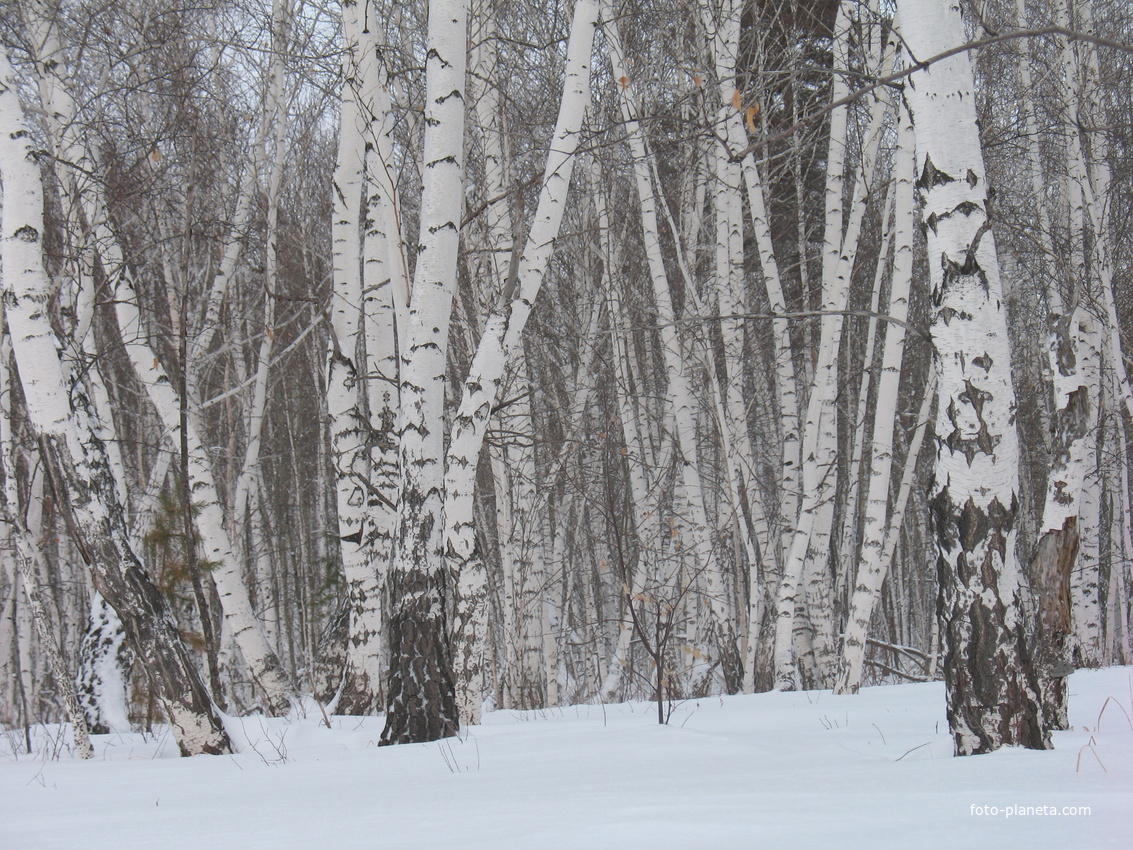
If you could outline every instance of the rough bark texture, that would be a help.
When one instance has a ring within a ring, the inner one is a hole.
[[[931,331],[935,345],[940,397],[935,432],[938,453],[930,507],[938,549],[939,613],[945,633],[944,673],[950,726],[958,756],[988,752],[1003,746],[1048,747],[1037,684],[1027,645],[1022,614],[1020,573],[1015,552],[1019,454],[1006,322],[996,253],[987,212],[986,182],[975,112],[973,78],[967,55],[959,55],[910,76],[909,101],[915,123],[918,180],[930,265],[934,311]],[[903,1],[898,4],[908,49],[917,56],[932,55],[965,41],[959,7]]]
[[[178,632],[168,606],[131,545],[125,513],[106,452],[107,435],[103,433],[82,381],[66,381],[46,311],[48,284],[42,258],[43,203],[37,159],[26,131],[6,55],[0,50],[0,123],[8,131],[0,135],[0,177],[3,181],[3,294],[17,368],[32,422],[39,438],[41,456],[49,472],[56,501],[64,514],[73,539],[99,590],[119,615],[131,645],[150,661],[145,671],[171,723],[182,754],[230,752],[231,745],[198,672]]]
[[[117,614],[97,592],[92,601],[89,626],[80,646],[78,675],[76,684],[80,703],[92,733],[129,732],[130,728],[127,702],[133,653],[125,641],[125,633]]]
[[[413,283],[407,343],[402,352],[400,438],[402,481],[396,555],[388,577],[390,662],[386,724],[381,740],[382,745],[428,741],[455,735],[459,727],[446,624],[447,588],[444,557],[444,404],[448,341],[457,270],[463,172],[464,95],[467,40],[467,4],[458,0],[435,0],[430,4],[426,83],[424,159],[419,255]]]
[[[91,574],[96,588],[117,612],[131,646],[146,658],[145,673],[169,720],[182,755],[230,753],[231,744],[196,666],[185,647],[166,601],[130,545],[123,509],[105,496],[114,486],[106,461],[98,457],[101,441],[94,433],[85,445],[91,450],[80,472],[59,440],[49,437],[40,438],[41,453],[49,470],[54,494],[66,517],[68,528]]]
[[[1052,729],[1068,729],[1066,677],[1075,669],[1070,662],[1069,639],[1071,634],[1070,577],[1078,553],[1079,539],[1076,516],[1066,518],[1064,528],[1047,530],[1040,539],[1030,566],[1031,585],[1037,601],[1037,639],[1034,653],[1038,668],[1039,683],[1045,720]]]
[[[1070,316],[1051,316],[1048,348],[1056,407],[1051,418],[1052,454],[1039,540],[1031,560],[1029,576],[1037,607],[1034,648],[1045,717],[1051,729],[1068,728],[1066,677],[1073,669],[1071,658],[1073,623],[1071,578],[1078,562],[1082,505],[1098,414],[1099,380],[1098,338],[1092,317],[1080,307]]]

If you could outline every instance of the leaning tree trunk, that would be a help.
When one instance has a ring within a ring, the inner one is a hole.
[[[875,604],[880,596],[888,565],[882,557],[886,535],[887,509],[890,501],[891,477],[894,449],[894,431],[901,378],[901,368],[905,347],[905,329],[902,324],[907,318],[909,289],[913,268],[913,129],[906,109],[899,110],[898,148],[895,157],[895,240],[889,312],[895,321],[883,330],[883,348],[875,409],[860,553],[856,576],[851,575],[854,586],[835,687],[835,693],[855,693],[859,689],[868,632]]]
[[[40,642],[41,651],[45,653],[65,710],[72,724],[74,743],[81,758],[88,759],[93,756],[88,722],[72,677],[66,666],[65,661],[43,601],[45,589],[40,579],[46,572],[42,551],[26,521],[26,514],[20,510],[12,429],[11,385],[8,363],[11,347],[6,337],[0,348],[0,426],[0,470],[3,474],[3,486],[0,490],[0,515],[8,526],[15,546],[14,559],[21,578]]]
[[[145,672],[171,723],[182,755],[230,752],[231,743],[163,598],[131,544],[125,513],[104,445],[111,436],[102,430],[81,380],[67,382],[48,317],[47,304],[48,281],[42,258],[43,202],[37,157],[25,128],[7,55],[0,51],[0,177],[3,181],[3,293],[16,363],[33,427],[58,502],[80,553],[90,570],[96,587],[119,614],[131,645],[146,660]]]
[[[1019,453],[1006,321],[996,251],[988,217],[986,180],[976,118],[973,77],[967,54],[960,54],[915,73],[906,92],[915,122],[918,180],[929,259],[934,310],[931,331],[936,350],[939,397],[935,434],[938,453],[930,506],[938,548],[939,610],[946,641],[944,665],[949,723],[958,756],[987,752],[1012,744],[1041,749],[1049,746],[1023,622],[1020,570],[1015,550],[1019,470]],[[965,42],[958,5],[899,0],[898,7],[909,51],[917,57],[932,56]]]
[[[111,226],[101,185],[96,179],[87,179],[80,170],[95,168],[95,158],[74,129],[76,106],[71,93],[72,85],[60,60],[62,51],[48,17],[41,13],[32,24],[40,52],[38,65],[44,100],[49,104],[49,124],[61,149],[56,161],[61,185],[68,187],[75,213],[98,248],[89,261],[101,265],[115,292],[113,302],[125,350],[163,425],[175,436],[186,430],[188,482],[197,501],[195,524],[208,560],[217,565],[212,572],[226,624],[230,627],[254,680],[262,688],[270,709],[277,714],[288,711],[296,694],[254,613],[224,519],[214,475],[190,405],[188,421],[181,419],[182,405],[190,399],[180,398],[149,341],[129,267]],[[96,394],[91,410],[96,421],[101,416]],[[98,374],[90,377],[97,392]]]
[[[488,424],[508,363],[519,346],[520,338],[548,269],[565,208],[583,118],[590,94],[590,59],[598,11],[598,0],[577,0],[567,50],[564,90],[548,155],[539,200],[528,237],[513,278],[506,282],[499,297],[499,306],[490,315],[465,382],[454,422],[446,461],[445,490],[446,552],[452,572],[459,576],[456,647],[460,664],[460,709],[464,722],[478,722],[483,684],[483,659],[488,658],[487,575],[475,538],[473,496],[476,471]]]

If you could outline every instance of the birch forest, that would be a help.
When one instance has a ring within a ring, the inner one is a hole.
[[[1114,0],[508,0],[0,0],[0,187],[2,202],[0,402],[0,726],[20,741],[35,724],[69,722],[80,755],[91,734],[169,726],[182,755],[233,752],[227,719],[258,714],[384,715],[383,745],[452,737],[491,711],[647,700],[664,724],[674,703],[696,697],[943,680],[955,754],[1050,746],[1050,732],[1067,728],[1067,678],[1074,670],[1132,663],[1133,464],[1133,6]]]

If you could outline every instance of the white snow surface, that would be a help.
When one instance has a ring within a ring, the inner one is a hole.
[[[954,758],[945,720],[942,683],[866,688],[859,695],[835,697],[829,691],[707,698],[677,704],[669,726],[658,726],[653,704],[584,705],[548,711],[487,713],[483,724],[448,742],[377,748],[382,718],[333,717],[329,730],[316,709],[305,717],[229,719],[242,751],[234,756],[181,759],[168,733],[95,735],[95,760],[78,761],[58,727],[39,727],[33,755],[13,753],[23,731],[0,734],[0,849],[9,850],[128,848],[240,848],[759,848],[1127,848],[1133,845],[1133,667],[1078,672],[1070,679],[1072,731],[1054,733],[1054,751],[1003,750],[990,755]],[[1012,813],[1012,806],[1042,808],[1059,814]],[[1061,814],[1069,806],[1088,807],[1088,814]]]

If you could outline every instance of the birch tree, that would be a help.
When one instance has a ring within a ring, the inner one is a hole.
[[[913,129],[907,110],[902,110],[894,177],[897,196],[894,237],[896,258],[892,275],[889,314],[895,321],[885,327],[868,482],[859,562],[843,644],[843,649],[835,693],[856,692],[859,687],[867,633],[888,564],[882,557],[888,535],[895,535],[898,529],[886,524],[894,446],[894,428],[906,331],[900,323],[907,319],[909,292],[913,269]]]
[[[199,674],[174,626],[167,607],[132,546],[114,479],[104,448],[106,440],[81,379],[65,377],[55,338],[47,318],[48,281],[42,258],[43,204],[38,162],[24,123],[11,69],[5,54],[0,52],[0,123],[11,130],[0,135],[0,174],[4,185],[3,261],[6,316],[19,375],[42,456],[49,469],[55,493],[63,499],[72,534],[100,592],[116,608],[132,645],[149,660],[145,670],[169,717],[182,755],[229,752],[231,745]]]
[[[390,607],[388,620],[390,664],[386,723],[381,744],[421,742],[455,735],[459,724],[446,622],[444,409],[448,340],[457,269],[462,190],[467,22],[467,4],[462,0],[442,0],[429,6],[420,241],[409,306],[407,337],[401,356],[400,462],[402,471],[396,551],[388,580]]]
[[[487,653],[486,580],[482,558],[475,551],[472,496],[478,459],[492,409],[496,402],[506,366],[515,351],[546,274],[563,217],[581,126],[590,94],[590,61],[598,11],[598,0],[577,0],[567,50],[564,91],[547,159],[539,200],[528,237],[512,278],[502,284],[498,304],[489,317],[465,382],[453,426],[446,461],[445,490],[446,545],[451,569],[460,579],[457,635],[461,662],[461,717],[467,722],[478,722],[483,685],[481,664]]]
[[[917,189],[920,195],[934,302],[931,332],[936,349],[939,401],[935,435],[937,458],[931,508],[939,555],[940,613],[946,633],[944,668],[949,722],[958,755],[978,754],[1014,744],[1039,749],[1049,746],[1034,670],[1027,652],[1019,565],[1015,551],[1015,525],[1018,506],[1018,441],[1013,420],[1015,401],[1010,372],[1010,353],[995,246],[986,208],[987,188],[974,107],[972,74],[968,56],[960,54],[912,74],[907,95],[914,120],[917,151]],[[959,8],[951,3],[925,5],[903,0],[898,5],[903,35],[913,57],[936,55],[965,41]]]
[[[658,204],[651,158],[642,131],[632,80],[629,75],[614,16],[607,12],[603,26],[610,46],[610,59],[631,155],[645,251],[656,309],[667,388],[667,416],[672,416],[679,474],[679,497],[688,507],[687,524],[682,531],[673,530],[672,536],[680,535],[687,542],[682,545],[692,559],[694,573],[703,583],[705,600],[710,620],[708,627],[727,689],[731,692],[739,690],[742,680],[736,634],[720,566],[710,538],[700,466],[695,419],[696,402],[692,392],[686,353],[677,330],[669,280],[661,250]]]

